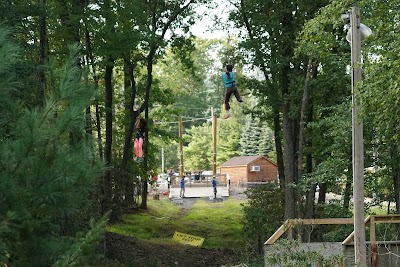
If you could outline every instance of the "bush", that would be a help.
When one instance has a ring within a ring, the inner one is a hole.
[[[266,256],[266,261],[274,266],[297,267],[321,266],[328,267],[332,267],[343,266],[343,256],[341,255],[328,256],[322,251],[313,251],[301,248],[299,241],[295,240],[289,240],[283,239],[276,242],[273,246],[273,251]]]
[[[282,200],[283,200],[283,190],[275,183],[269,183],[269,184],[258,186],[252,189],[248,189],[245,193],[249,200],[246,204],[243,204],[244,216],[244,225],[243,229],[244,235],[247,239],[249,254],[254,253],[259,256],[263,254],[263,244],[276,230],[283,222],[283,216],[284,212]]]
[[[340,242],[344,240],[353,230],[353,225],[319,225],[312,230],[311,237],[311,242]],[[315,214],[316,218],[352,218],[353,215],[351,211],[344,209],[340,203],[336,202],[331,202],[329,203],[320,203],[315,206]]]

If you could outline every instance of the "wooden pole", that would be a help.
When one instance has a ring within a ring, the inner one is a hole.
[[[355,266],[366,266],[366,249],[364,215],[364,178],[363,174],[364,170],[364,165],[363,130],[363,126],[359,116],[361,104],[359,89],[358,87],[361,80],[361,43],[360,20],[360,7],[352,7],[350,20],[351,34],[352,80],[352,135],[353,175],[354,219],[354,235],[355,257]]]
[[[162,146],[161,155],[161,172],[164,176],[165,170],[165,163],[164,165],[165,161],[164,150],[164,146]]]
[[[180,160],[179,167],[179,173],[180,177],[182,177],[184,172],[183,157],[183,142],[182,138],[183,134],[182,124],[182,120],[181,116],[179,116],[178,121],[178,126],[179,144],[179,156]]]
[[[215,114],[214,114],[212,118],[213,138],[213,161],[212,170],[214,177],[216,174],[216,157],[217,151],[216,147],[217,141],[217,118]]]

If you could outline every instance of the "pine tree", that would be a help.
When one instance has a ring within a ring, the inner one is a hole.
[[[271,129],[265,126],[261,128],[261,131],[259,144],[258,151],[258,155],[268,156],[270,152],[272,152],[274,148],[273,139],[273,134]]]
[[[249,146],[249,150],[250,154],[248,155],[258,155],[259,151],[260,142],[261,134],[261,127],[259,118],[252,118],[250,126],[250,136],[248,142]]]
[[[102,164],[95,159],[91,150],[91,138],[81,139],[79,143],[71,146],[70,133],[79,130],[83,133],[85,124],[84,110],[90,103],[93,91],[81,82],[80,70],[76,65],[78,47],[71,49],[71,54],[62,70],[51,74],[50,91],[43,106],[29,109],[23,107],[22,102],[16,96],[26,88],[17,88],[18,80],[15,75],[15,65],[23,63],[17,61],[17,49],[9,40],[8,31],[0,27],[0,56],[2,60],[0,64],[0,204],[0,265],[17,266],[48,266],[56,264],[60,266],[84,266],[93,254],[93,248],[102,236],[105,228],[105,219],[100,220],[100,223],[88,225],[89,218],[94,217],[94,201],[90,199],[96,186],[96,178],[100,176],[104,169]]]
[[[251,137],[251,116],[248,115],[247,118],[242,135],[241,135],[239,143],[240,145],[240,153],[242,156],[247,155],[251,155],[250,146],[249,142]]]
[[[272,130],[261,123],[260,118],[256,118],[248,114],[244,129],[242,134],[240,138],[240,147],[241,155],[262,155],[267,156],[269,152],[273,151]]]

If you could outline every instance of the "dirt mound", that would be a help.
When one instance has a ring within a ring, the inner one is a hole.
[[[126,266],[149,267],[219,267],[223,265],[230,266],[238,264],[240,261],[238,256],[233,251],[225,249],[223,250],[218,250],[199,248],[185,245],[157,244],[147,241],[137,239],[131,237],[127,237],[112,233],[106,233],[106,257],[109,259],[120,262]]]

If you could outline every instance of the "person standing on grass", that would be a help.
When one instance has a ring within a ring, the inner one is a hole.
[[[180,197],[182,198],[186,197],[184,196],[185,192],[185,176],[182,176],[180,183],[180,189],[181,187],[180,193]]]
[[[224,117],[222,118],[226,119],[230,117],[230,106],[229,102],[232,94],[234,94],[238,102],[243,102],[235,82],[233,69],[233,65],[229,63],[226,67],[226,71],[222,73],[222,78],[226,89],[224,98],[225,110],[226,112]]]
[[[216,178],[217,177],[213,176],[212,185],[213,186],[214,198],[216,198],[217,192],[217,183]]]

